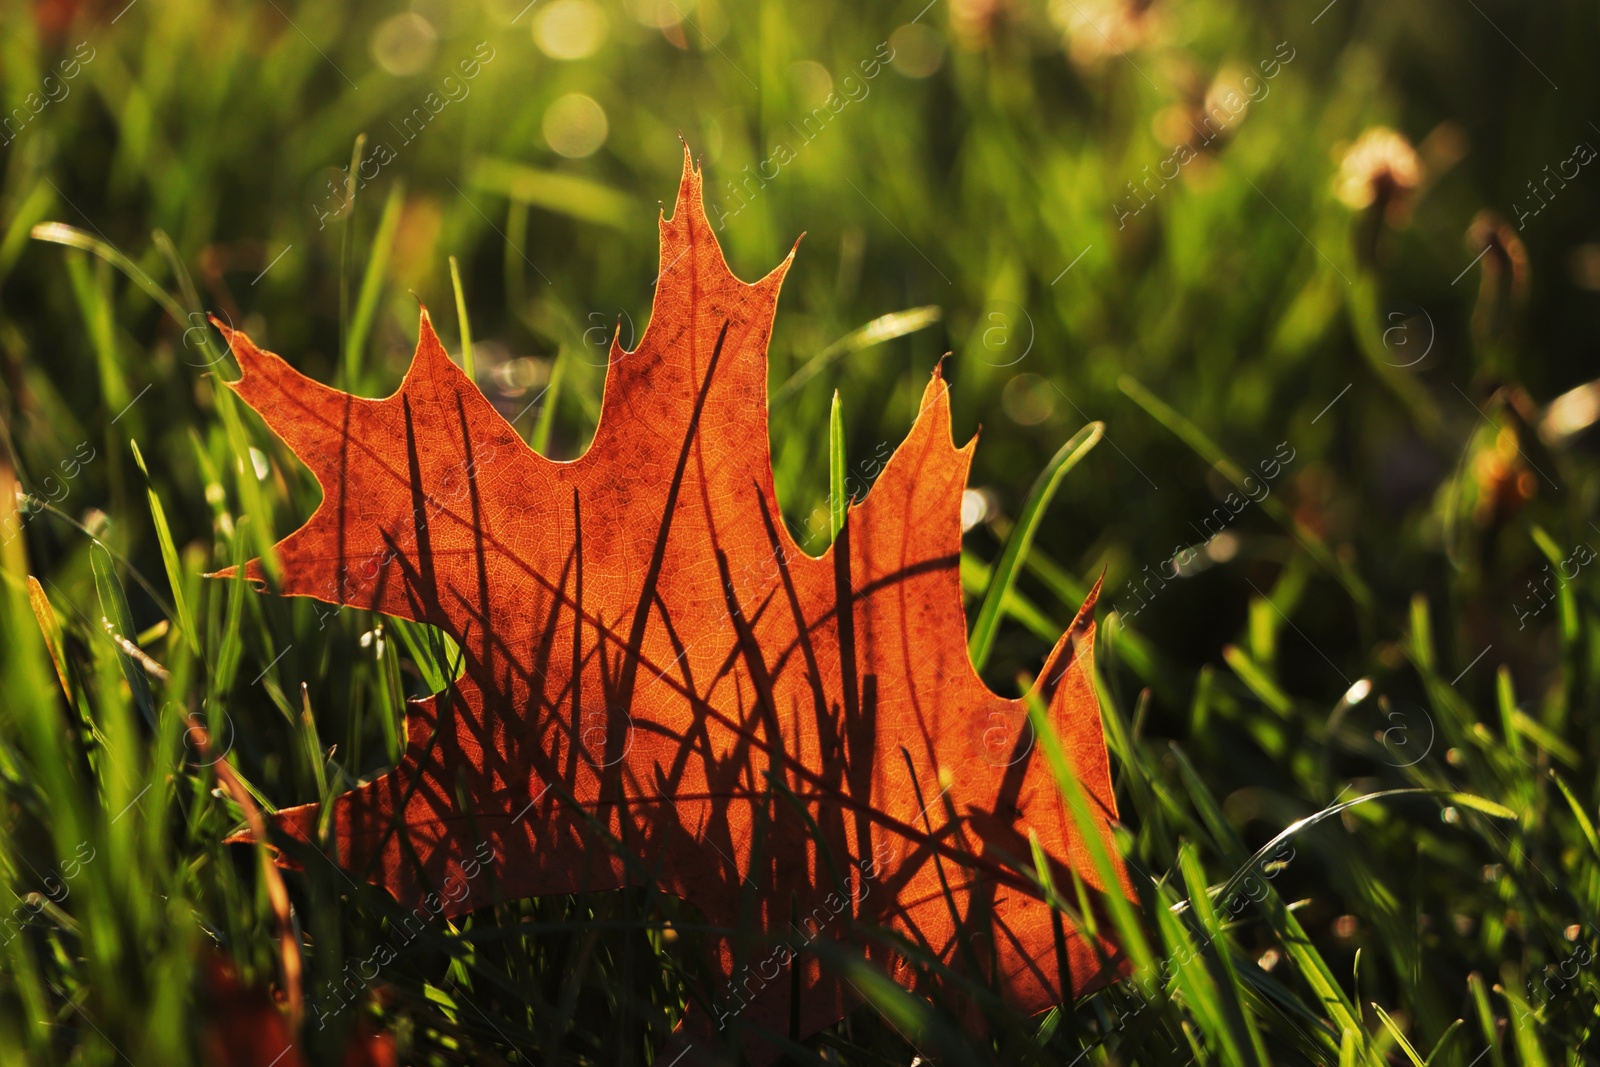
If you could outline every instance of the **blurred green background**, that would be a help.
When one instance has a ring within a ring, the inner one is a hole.
[[[839,390],[852,469],[874,465],[906,432],[930,369],[948,351],[958,440],[983,427],[964,517],[971,616],[1038,471],[1088,421],[1106,432],[1044,510],[984,671],[1000,691],[1037,664],[1102,574],[1100,674],[1129,858],[1140,865],[1157,957],[1184,936],[1167,908],[1228,875],[1293,820],[1381,788],[1460,789],[1494,802],[1477,808],[1410,795],[1361,805],[1308,829],[1273,890],[1288,904],[1230,928],[1196,972],[1160,986],[1137,1028],[1117,1027],[1118,989],[933,1062],[1172,1062],[1583,1062],[1600,986],[1586,964],[1535,985],[1596,941],[1600,886],[1594,569],[1599,290],[1595,5],[1477,0],[1264,4],[1227,0],[943,0],[862,4],[776,0],[415,0],[410,4],[6,1],[0,38],[0,417],[18,504],[4,519],[8,612],[0,625],[0,878],[16,901],[0,968],[0,1063],[215,1061],[220,1020],[273,1016],[269,1000],[223,1010],[220,958],[251,988],[283,987],[269,887],[248,851],[216,843],[245,817],[212,769],[223,748],[263,808],[315,799],[388,765],[403,695],[425,693],[446,665],[427,634],[346,609],[337,616],[199,578],[295,529],[319,498],[308,473],[217,381],[237,375],[205,313],[235,324],[312,376],[370,396],[392,392],[409,362],[421,300],[458,357],[465,308],[479,385],[537,448],[571,459],[592,434],[612,329],[629,346],[649,319],[659,205],[672,202],[685,141],[705,167],[708,210],[736,273],[761,276],[805,233],[770,342],[774,464],[786,519],[813,552],[827,544],[828,404]],[[437,934],[295,1057],[338,1063],[352,1024],[391,1034],[401,1062],[643,1062],[675,1017],[687,987],[655,897],[622,895],[521,904]],[[309,989],[332,978],[389,920],[375,894],[315,871],[288,876]],[[863,1009],[803,1055],[906,1064],[939,1021],[915,998]],[[185,729],[182,712],[207,719],[213,748]]]

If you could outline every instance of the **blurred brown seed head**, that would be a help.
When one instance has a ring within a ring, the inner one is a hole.
[[[1503,426],[1496,435],[1492,444],[1479,449],[1473,458],[1471,470],[1476,487],[1473,521],[1481,528],[1498,527],[1522,509],[1537,494],[1537,478],[1522,457],[1518,432],[1510,426]]]
[[[1066,51],[1073,64],[1081,69],[1095,68],[1108,59],[1145,46],[1160,26],[1160,15],[1153,0],[1051,0],[1048,15],[1063,34]]]
[[[1478,258],[1480,285],[1471,320],[1473,339],[1480,353],[1491,354],[1499,350],[1510,335],[1516,312],[1526,304],[1530,285],[1529,259],[1525,245],[1510,224],[1495,212],[1486,209],[1477,213],[1466,232],[1467,253]]]
[[[1512,226],[1495,212],[1486,209],[1479,211],[1469,226],[1466,241],[1469,251],[1474,255],[1485,253],[1481,262],[1480,303],[1488,296],[1500,301],[1509,298],[1516,307],[1525,302],[1529,286],[1529,261],[1526,247]]]
[[[969,49],[980,50],[988,47],[1000,28],[1000,24],[1007,14],[1008,0],[952,0],[950,7],[950,23],[957,42]]]
[[[1373,209],[1391,225],[1404,223],[1412,195],[1422,184],[1424,173],[1422,162],[1409,140],[1395,130],[1385,127],[1374,127],[1365,131],[1343,156],[1334,189],[1340,201],[1355,210]]]

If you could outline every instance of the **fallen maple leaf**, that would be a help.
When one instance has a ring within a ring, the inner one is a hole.
[[[304,1067],[308,1060],[294,1035],[291,1013],[281,1009],[267,989],[243,983],[233,966],[218,954],[207,954],[202,964],[205,981],[201,997],[199,1046],[204,1063],[211,1067]],[[394,1038],[374,1031],[364,1016],[355,1021],[343,1051],[342,1067],[395,1067],[398,1061]]]
[[[661,266],[649,329],[631,353],[613,341],[598,430],[582,458],[558,463],[533,452],[446,354],[424,310],[415,360],[397,393],[376,401],[319,385],[220,323],[244,372],[233,386],[313,471],[326,495],[312,519],[277,546],[284,591],[440,626],[461,646],[465,674],[449,691],[409,705],[405,756],[392,772],[334,799],[331,825],[339,862],[432,914],[454,915],[500,900],[652,882],[699,907],[712,927],[753,923],[787,950],[760,962],[719,938],[711,963],[724,982],[692,1003],[662,1061],[693,1047],[710,1056],[716,1031],[737,1019],[745,1056],[766,1063],[778,1054],[763,1032],[801,1038],[840,1019],[859,996],[804,945],[882,926],[958,970],[971,969],[1029,1014],[1112,981],[1123,962],[1115,947],[1068,927],[1062,943],[1031,873],[1030,831],[1068,886],[1072,869],[1092,890],[1106,892],[1027,723],[1027,701],[996,697],[969,661],[959,576],[960,503],[975,442],[953,447],[947,386],[936,367],[912,429],[821,559],[799,551],[780,516],[769,458],[765,354],[780,286],[795,253],[753,285],[730,273],[703,210],[700,175],[687,154],[675,210],[661,221]],[[1116,810],[1090,669],[1093,594],[1046,663],[1036,686],[1108,848]],[[914,966],[881,937],[859,950],[903,985],[914,981]],[[278,813],[279,828],[314,842],[319,810],[311,804]],[[1114,891],[1133,893],[1120,866]]]

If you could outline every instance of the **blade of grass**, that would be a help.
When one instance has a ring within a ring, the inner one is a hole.
[[[538,419],[528,445],[540,455],[548,455],[548,446],[558,402],[572,356],[572,349],[564,345],[555,358],[547,385],[542,397]]]
[[[465,373],[470,380],[476,381],[474,357],[471,331],[457,258],[453,255],[448,258],[460,332],[462,355],[462,366]]]
[[[440,635],[444,642],[441,650],[443,658],[438,657],[423,634],[424,625],[396,617],[390,617],[385,620],[386,628],[392,628],[400,637],[430,692],[440,692],[450,680],[446,670],[456,647],[453,640],[445,635]]]
[[[195,652],[199,652],[198,635],[183,587],[182,574],[177,551],[163,507],[156,492],[147,467],[136,442],[130,439],[130,444],[136,463],[146,479],[148,500],[164,565],[171,588],[179,625],[189,645]]]
[[[1213,795],[1203,782],[1184,749],[1175,742],[1169,742],[1167,749],[1186,791],[1206,833],[1210,836],[1213,846],[1230,863],[1242,862],[1246,854],[1246,847]]]
[[[380,639],[375,642],[386,700],[386,705],[379,719],[384,736],[387,756],[392,763],[399,760],[404,743],[404,724],[406,717],[406,698],[400,672],[399,656],[387,641]]]
[[[251,453],[251,447],[233,390],[224,386],[215,391],[216,405],[223,422],[235,469],[235,480],[242,506],[238,528],[252,538],[263,569],[274,585],[280,581],[281,573],[272,530],[272,516],[269,498],[262,491]],[[242,530],[248,520],[250,529]]]
[[[468,173],[468,181],[475,186],[504,196],[525,209],[529,205],[571,218],[625,230],[637,215],[637,203],[632,197],[579,175],[540,170],[507,160],[485,156],[475,159]]]
[[[1238,889],[1244,878],[1265,859],[1276,852],[1291,837],[1355,806],[1376,800],[1399,796],[1433,796],[1477,810],[1496,818],[1516,819],[1515,813],[1504,807],[1480,797],[1450,790],[1419,788],[1399,788],[1373,792],[1331,805],[1295,821],[1256,851],[1249,861],[1219,891],[1218,896],[1225,899]]]
[[[1418,593],[1412,597],[1410,605],[1408,638],[1413,655],[1421,668],[1430,671],[1437,671],[1438,667],[1434,652],[1434,645],[1428,600],[1424,594]]]
[[[1495,818],[1515,821],[1518,817],[1516,812],[1504,806],[1476,795],[1459,791],[1441,791],[1441,795],[1451,802],[1480,812]]]
[[[1428,1065],[1434,1064],[1441,1054],[1446,1044],[1465,1023],[1464,1019],[1458,1017],[1447,1027],[1433,1047],[1426,1059]]]
[[[1047,508],[1063,478],[1100,441],[1104,431],[1103,423],[1093,422],[1076,432],[1059,450],[1038,476],[1030,490],[1018,519],[995,566],[988,590],[977,614],[969,640],[969,654],[976,670],[982,670],[992,649],[999,625],[1002,605],[1014,585],[1019,567],[1027,555]]]
[[[132,280],[179,324],[185,326],[190,325],[181,304],[116,247],[96,236],[63,223],[49,222],[34,226],[30,233],[33,239],[88,251],[109,263]]]
[[[1575,748],[1563,740],[1556,734],[1521,710],[1513,710],[1512,721],[1521,736],[1526,736],[1539,749],[1560,761],[1570,768],[1577,769],[1582,766],[1582,756]]]
[[[1503,736],[1513,759],[1520,762],[1523,757],[1522,735],[1518,725],[1518,712],[1512,675],[1508,665],[1502,663],[1496,672],[1496,688],[1497,706],[1501,719]]]
[[[109,551],[98,540],[90,544],[90,561],[103,619],[110,629],[112,635],[131,642],[135,633],[130,610],[122,584],[115,571],[115,564]],[[142,665],[133,658],[124,645],[117,650],[123,674],[138,706],[152,728],[156,727],[155,705],[148,678]]]
[[[1592,821],[1584,808],[1560,774],[1552,768],[1547,772],[1552,780],[1556,783],[1574,816],[1593,855],[1600,861],[1600,840]]]
[[[1474,971],[1468,974],[1468,985],[1481,1033],[1486,1043],[1486,1048],[1490,1055],[1492,1067],[1506,1067],[1506,1061],[1500,1047],[1499,1023],[1491,1006],[1487,984],[1478,972]]]
[[[60,624],[43,588],[35,577],[29,574],[27,581],[29,602],[39,626],[59,681],[70,705],[74,703],[73,688],[69,679]]]
[[[1426,1067],[1425,1062],[1412,1046],[1398,1026],[1381,1006],[1375,1002],[1369,1002],[1385,1027],[1411,1062],[1416,1067]]]
[[[359,188],[355,178],[359,171],[366,141],[366,135],[363,131],[354,139],[350,163],[345,173],[345,204],[341,209],[344,214],[345,222],[341,228],[339,273],[340,329],[341,354],[348,352],[351,334],[352,309],[350,298],[349,267],[351,248],[356,219],[356,196]],[[347,359],[341,368],[349,381],[354,384]]]
[[[245,598],[249,595],[244,575],[248,552],[249,537],[242,532],[234,538],[232,563],[233,573],[227,584],[224,620],[219,642],[215,671],[209,675],[207,706],[214,705],[232,686],[244,649],[242,627]],[[240,519],[240,526],[250,522],[247,516]]]
[[[1229,645],[1223,649],[1223,658],[1250,690],[1264,704],[1281,717],[1287,719],[1293,715],[1293,701],[1244,650],[1234,645]]]
[[[73,252],[66,259],[72,290],[84,319],[95,355],[103,401],[110,411],[121,411],[129,404],[129,389],[121,360],[118,355],[114,314],[114,300],[111,290],[109,273],[104,262],[98,262]]]
[[[323,810],[319,814],[321,823],[331,816],[331,807],[325,803],[330,797],[326,768],[327,757],[321,745],[310,700],[308,685],[301,683],[301,706],[298,724],[307,759],[317,786],[318,801],[323,803]]]
[[[1219,964],[1223,980],[1213,983],[1213,991],[1219,999],[1213,1010],[1221,1029],[1218,1035],[1237,1061],[1264,1065],[1270,1062],[1262,1038],[1240,1000],[1241,982],[1218,917],[1207,892],[1207,880],[1194,846],[1185,841],[1179,848],[1179,865],[1194,913]]]
[[[150,581],[125,557],[106,546],[114,561],[125,570],[159,608],[168,619],[176,619],[175,610],[169,605]],[[40,511],[64,523],[91,541],[96,538],[94,531],[53,505],[41,501]]]
[[[1521,1063],[1526,1067],[1547,1067],[1548,1062],[1541,1039],[1538,1013],[1521,996],[1504,986],[1497,985],[1496,989],[1510,1006],[1511,1018],[1508,1027],[1513,1034]]]
[[[1351,1030],[1345,1030],[1340,1034],[1339,1049],[1339,1067],[1357,1067],[1359,1050],[1357,1033]]]
[[[1285,905],[1269,881],[1259,903],[1288,954],[1320,1000],[1339,1034],[1363,1034],[1358,1013],[1296,917]],[[1514,817],[1513,813],[1482,798],[1448,791],[1417,788],[1386,790],[1364,795],[1323,809],[1292,824],[1269,841],[1217,893],[1219,899],[1229,899],[1249,874],[1293,836],[1353,806],[1382,798],[1406,795],[1426,795],[1437,796],[1501,818]]]
[[[1020,591],[1014,589],[1004,598],[1003,609],[1005,616],[1014,619],[1043,641],[1052,644],[1059,638],[1065,627],[1048,616]],[[964,549],[960,558],[960,575],[963,593],[975,598],[983,595],[991,585],[993,569],[985,562]]]
[[[152,232],[152,242],[167,263],[172,272],[185,305],[191,313],[202,310],[198,293],[191,277],[176,247],[169,236],[164,230],[157,228]]]
[[[847,467],[845,435],[842,405],[837,388],[834,392],[830,412],[829,435],[830,485],[829,502],[831,539],[836,540],[844,525],[850,503],[845,494]]]
[[[1031,686],[1026,697],[1029,720],[1035,732],[1036,742],[1046,757],[1047,765],[1068,808],[1091,861],[1091,866],[1099,881],[1122,947],[1136,973],[1145,972],[1154,964],[1154,953],[1133,904],[1122,892],[1122,882],[1111,856],[1108,833],[1090,810],[1089,803],[1070,767],[1046,706]]]
[[[1563,648],[1570,652],[1575,646],[1578,639],[1578,617],[1576,597],[1570,582],[1562,579],[1556,591],[1559,627]],[[1547,567],[1554,567],[1559,571],[1565,561],[1563,551],[1542,527],[1534,525],[1530,533],[1538,549],[1547,561]]]
[[[1194,1023],[1214,1051],[1215,1061],[1237,1067],[1245,1062],[1244,1054],[1224,1017],[1215,982],[1204,963],[1203,945],[1197,945],[1188,928],[1165,906],[1154,909],[1167,953],[1165,962],[1169,965],[1177,996],[1186,1010],[1185,1029]]]
[[[350,324],[344,355],[347,379],[353,384],[359,381],[367,341],[383,286],[404,200],[404,186],[398,179],[391,188],[375,231]]]
[[[56,195],[46,179],[38,179],[27,196],[14,209],[14,213],[3,234],[0,238],[0,280],[7,275],[26,246],[31,230],[53,206]]]
[[[941,320],[941,308],[935,304],[891,313],[874,319],[829,345],[803,365],[773,393],[769,408],[775,409],[794,397],[804,386],[835,361],[844,356],[920,330]]]
[[[528,205],[511,199],[508,203],[502,255],[502,266],[508,310],[517,317],[527,322],[526,268],[528,262],[520,251],[527,243]]]

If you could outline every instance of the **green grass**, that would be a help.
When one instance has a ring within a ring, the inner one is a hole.
[[[409,359],[420,298],[495,404],[539,451],[571,459],[592,434],[611,333],[630,346],[649,318],[657,205],[676,189],[681,134],[706,161],[709,209],[736,272],[762,275],[806,232],[772,337],[773,463],[786,518],[820,551],[864,464],[905,434],[930,369],[945,351],[960,441],[984,424],[972,477],[986,504],[961,560],[976,661],[999,692],[1031,672],[1102,576],[1097,678],[1138,905],[1103,915],[1136,965],[1128,980],[1032,1021],[979,998],[992,1026],[980,1040],[945,1008],[853,971],[871,1003],[794,1055],[797,1062],[1207,1063],[1578,1064],[1595,1058],[1600,891],[1600,599],[1578,546],[1596,543],[1600,466],[1584,435],[1554,435],[1550,401],[1593,374],[1597,220],[1587,167],[1518,230],[1515,206],[1593,131],[1596,31],[1589,6],[1480,4],[1045,3],[893,5],[677,0],[687,21],[662,33],[637,17],[672,5],[603,0],[605,38],[587,58],[553,59],[530,31],[553,3],[415,4],[438,37],[412,74],[383,70],[374,35],[403,9],[364,5],[30,5],[4,0],[0,88],[29,118],[0,144],[0,416],[19,505],[0,520],[0,1064],[198,1064],[214,953],[263,986],[281,974],[283,922],[258,853],[220,842],[261,810],[328,797],[394,761],[404,699],[442,688],[456,650],[425,628],[200,577],[269,551],[316,507],[311,477],[219,382],[237,373],[205,315],[239,326],[313,376],[369,396],[391,392]],[[639,1063],[659,1044],[696,980],[694,910],[647,890],[511,903],[428,928],[383,969],[380,984],[307,1038],[312,1062],[335,1064],[357,1018],[395,1034],[406,1063]],[[394,903],[317,862],[283,877],[312,998],[394,936]],[[1345,147],[1374,125],[1395,126],[1418,145],[1426,176],[1402,211],[1352,210],[1333,194]],[[1216,84],[1229,84],[1278,55],[1269,92],[1121,220]],[[564,159],[554,103],[575,92],[604,109],[609,136],[594,154]],[[807,140],[820,65],[866,88]],[[399,125],[450,77],[466,88],[408,141]],[[1473,220],[1485,208],[1507,219],[1511,254],[1488,253]],[[1082,886],[1043,882],[1062,913],[1093,921]],[[239,781],[219,782],[213,759],[225,749]]]

